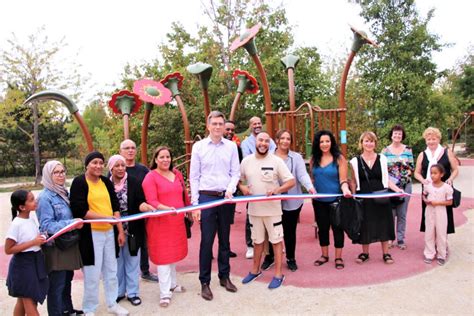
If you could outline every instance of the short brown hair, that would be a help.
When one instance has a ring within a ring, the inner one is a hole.
[[[377,145],[378,139],[375,133],[371,131],[365,131],[367,132],[363,132],[360,137],[359,140],[358,146],[359,150],[363,150],[362,145],[364,138],[368,138],[370,140],[375,142],[375,145]]]
[[[222,112],[218,111],[211,111],[207,118],[207,124],[210,124],[211,119],[214,118],[219,118],[219,117],[223,119],[223,120],[225,124],[226,120],[225,116]]]
[[[293,141],[293,137],[291,133],[288,129],[282,129],[278,130],[275,136],[275,141],[279,140],[284,133],[288,133],[290,136],[290,143],[294,142]]]
[[[170,157],[171,161],[169,168],[170,171],[173,170],[173,155],[171,151],[168,147],[164,146],[159,146],[155,151],[153,155],[152,159],[150,163],[150,170],[153,170],[157,168],[156,158],[161,151],[166,150],[170,153]]]
[[[401,124],[397,124],[393,126],[389,133],[388,138],[391,142],[392,138],[393,132],[397,131],[401,131],[402,133],[402,141],[405,140],[406,136],[405,130]]]

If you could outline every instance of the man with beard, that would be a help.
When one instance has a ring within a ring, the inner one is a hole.
[[[236,144],[223,137],[225,120],[224,115],[218,111],[212,111],[207,118],[207,128],[209,132],[209,136],[193,145],[191,157],[190,169],[191,203],[196,205],[226,198],[232,198],[240,177],[238,153]],[[212,249],[216,233],[219,239],[218,256],[218,275],[220,285],[230,292],[236,292],[238,288],[230,281],[230,265],[229,261],[230,249],[229,237],[232,218],[232,211],[228,204],[193,212],[193,218],[201,223],[201,239],[199,255],[199,279],[201,283],[201,297],[206,300],[213,300],[213,294],[210,287],[212,264]]]
[[[244,195],[260,195],[264,194],[268,196],[280,194],[287,191],[295,185],[295,179],[282,159],[269,152],[270,144],[270,137],[266,132],[260,132],[256,138],[256,149],[255,153],[244,158],[241,164],[241,182],[239,187]],[[268,286],[269,289],[276,289],[283,283],[284,277],[282,270],[283,244],[282,209],[280,200],[273,200],[275,201],[249,203],[248,208],[249,218],[251,226],[251,233],[254,246],[253,266],[250,272],[242,281],[243,285],[252,281],[262,274],[260,267],[261,258],[264,248],[265,235],[268,234],[268,239],[271,243],[274,251],[275,265],[275,274],[272,280]]]
[[[242,143],[241,147],[242,149],[242,153],[244,158],[247,156],[255,153],[256,145],[256,137],[262,130],[262,123],[259,117],[253,116],[249,121],[249,126],[251,133]],[[248,213],[247,211],[246,222],[246,241],[247,247],[246,258],[249,259],[253,258],[254,254],[253,242],[252,241]],[[276,149],[276,145],[272,139],[270,139],[270,147],[269,149],[270,153],[274,153]],[[271,265],[271,263],[264,262],[267,270]]]

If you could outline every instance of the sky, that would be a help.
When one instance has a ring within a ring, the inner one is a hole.
[[[88,79],[88,87],[79,102],[79,106],[86,104],[96,96],[98,91],[110,91],[120,86],[120,76],[126,64],[139,64],[157,57],[157,47],[166,40],[165,34],[170,31],[172,21],[180,21],[189,32],[195,32],[197,23],[202,24],[207,20],[202,13],[201,0],[176,0],[172,1],[156,0],[87,0],[75,1],[53,0],[2,0],[0,22],[0,51],[5,45],[6,39],[10,38],[13,32],[19,39],[25,39],[27,35],[34,34],[38,28],[44,26],[51,40],[58,40],[64,37],[68,46],[63,52],[67,58],[74,58],[76,63],[82,65],[81,71]],[[285,5],[290,24],[295,27],[295,45],[300,46],[316,46],[326,61],[336,57],[345,57],[352,43],[352,33],[349,28],[349,24],[367,31],[362,19],[358,15],[359,7],[345,0],[276,0],[270,3]],[[474,9],[474,1],[466,0],[417,0],[416,4],[422,17],[430,8],[435,8],[435,15],[429,25],[429,30],[439,35],[441,42],[452,44],[440,53],[435,53],[433,57],[440,70],[453,67],[459,59],[466,55],[468,47],[474,46],[474,38],[470,33],[474,28],[472,16]]]

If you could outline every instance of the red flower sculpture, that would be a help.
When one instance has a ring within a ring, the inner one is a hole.
[[[241,47],[245,45],[256,36],[256,35],[260,29],[262,24],[258,23],[251,28],[247,30],[239,37],[234,40],[230,47],[230,51],[232,52]]]
[[[240,146],[241,144],[240,138],[236,135],[234,135],[232,139],[233,142],[236,143],[237,146]]]
[[[171,95],[171,91],[165,87],[162,83],[155,81],[147,79],[143,79],[134,82],[133,88],[133,92],[139,96],[143,101],[151,103],[155,105],[161,106],[171,101],[172,97]]]
[[[184,78],[179,72],[175,72],[170,74],[169,74],[164,77],[160,82],[161,84],[166,85],[167,82],[172,78],[176,78],[178,81],[178,89],[181,89],[183,82]]]
[[[365,32],[361,31],[350,25],[350,29],[355,33],[356,33],[367,43],[375,47],[378,47],[377,43],[372,40],[370,40]]]
[[[122,90],[112,95],[112,99],[109,101],[109,105],[112,109],[114,113],[118,114],[127,115],[131,115],[137,112],[140,108],[143,102],[140,100],[138,95],[134,93],[127,90]]]
[[[245,77],[246,82],[246,86],[245,90],[249,93],[254,94],[258,92],[259,90],[258,82],[257,82],[256,78],[252,76],[249,72],[242,70],[238,69],[233,72],[232,77],[237,85],[239,85],[240,80]]]

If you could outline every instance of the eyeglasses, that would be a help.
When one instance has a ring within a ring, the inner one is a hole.
[[[136,147],[123,147],[125,148],[121,148],[124,150],[136,150]]]
[[[233,131],[236,129],[231,128],[227,128],[224,130],[229,131]]]
[[[60,171],[54,171],[53,174],[55,176],[65,175],[66,174],[66,170],[62,170]]]

